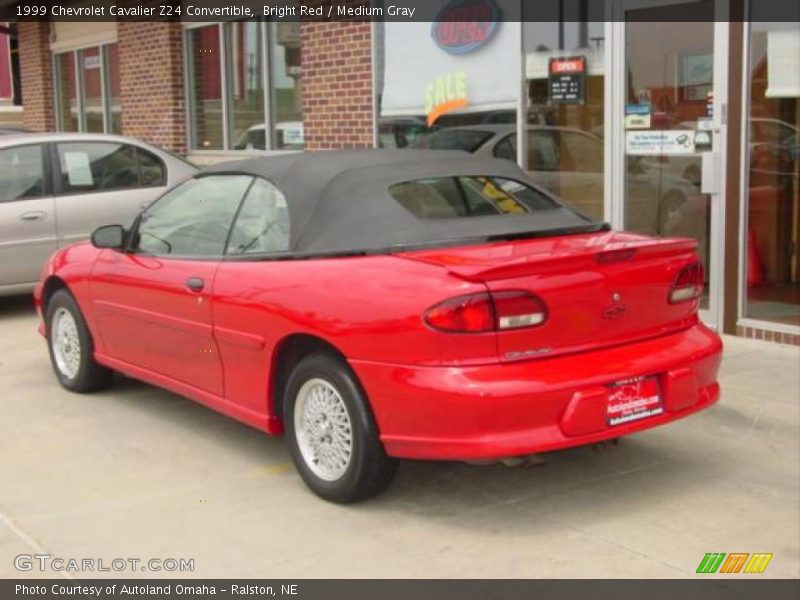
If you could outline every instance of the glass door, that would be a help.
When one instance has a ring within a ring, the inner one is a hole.
[[[726,86],[727,22],[715,23],[715,3],[710,0],[657,3],[639,0],[620,0],[617,6],[615,79],[613,104],[614,134],[612,176],[612,221],[617,228],[663,237],[692,237],[698,241],[698,254],[705,268],[706,286],[701,302],[702,319],[712,327],[720,323],[721,295],[722,210],[723,206]]]

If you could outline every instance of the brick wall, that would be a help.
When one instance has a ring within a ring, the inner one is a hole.
[[[800,335],[766,330],[752,327],[747,327],[737,326],[736,331],[736,335],[742,337],[790,345],[800,346]]]
[[[120,63],[122,131],[124,135],[134,137],[182,154],[186,152],[185,100],[184,95],[182,49],[182,30],[179,22],[118,22],[118,45]]]
[[[52,59],[49,48],[50,27],[48,22],[27,21],[18,23],[18,33],[22,94],[24,106],[23,126],[36,131],[51,131],[55,129],[54,112]]]
[[[304,133],[306,148],[310,150],[373,147],[373,105],[371,47],[371,24],[367,22],[302,22],[301,27],[301,39],[302,97],[304,116]]]

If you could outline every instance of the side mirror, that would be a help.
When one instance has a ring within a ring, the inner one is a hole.
[[[91,235],[91,243],[97,248],[108,248],[120,250],[124,247],[126,234],[125,230],[121,225],[116,224],[98,227]]]

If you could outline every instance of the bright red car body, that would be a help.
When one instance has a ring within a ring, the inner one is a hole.
[[[62,387],[81,394],[105,388],[117,371],[180,393],[271,434],[285,433],[292,458],[305,485],[322,498],[343,503],[366,499],[387,488],[401,458],[452,459],[509,458],[622,436],[677,419],[711,405],[719,396],[720,338],[697,320],[705,280],[694,240],[653,238],[611,231],[607,223],[592,221],[535,186],[515,164],[452,152],[400,150],[309,153],[254,159],[214,166],[173,188],[142,213],[130,228],[110,224],[93,232],[92,243],[71,246],[53,255],[35,292],[54,371]]]
[[[297,340],[316,340],[344,356],[366,392],[387,454],[396,457],[431,459],[481,459],[514,456],[597,442],[661,425],[710,406],[720,397],[717,376],[722,347],[720,338],[697,320],[698,299],[670,304],[668,297],[683,269],[696,262],[694,241],[602,232],[358,256],[269,261],[186,260],[132,254],[80,243],[54,254],[34,295],[40,312],[54,291],[66,286],[79,304],[94,340],[96,362],[186,396],[270,434],[282,433],[281,403],[282,365]],[[481,293],[501,294],[505,290],[534,290],[547,306],[546,320],[536,328],[469,334],[439,332],[425,322],[426,311],[446,299]],[[611,425],[608,405],[622,383],[645,379],[658,396],[658,408],[649,416]],[[193,276],[208,282],[202,291],[191,291],[184,283]]]

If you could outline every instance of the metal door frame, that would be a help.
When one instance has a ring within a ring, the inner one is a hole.
[[[728,86],[729,25],[728,18],[729,7],[726,0],[715,0],[713,100],[713,143],[716,165],[717,190],[710,197],[709,268],[709,306],[700,313],[703,323],[715,329],[721,329],[723,321],[724,285],[725,211]],[[626,99],[626,34],[625,11],[640,8],[651,8],[657,3],[652,0],[607,0],[607,14],[611,19],[606,25],[607,43],[605,100],[606,144],[606,192],[605,201],[606,217],[615,229],[622,229],[624,221],[625,166],[625,144],[624,111]],[[664,0],[663,4],[684,4],[693,0]]]

